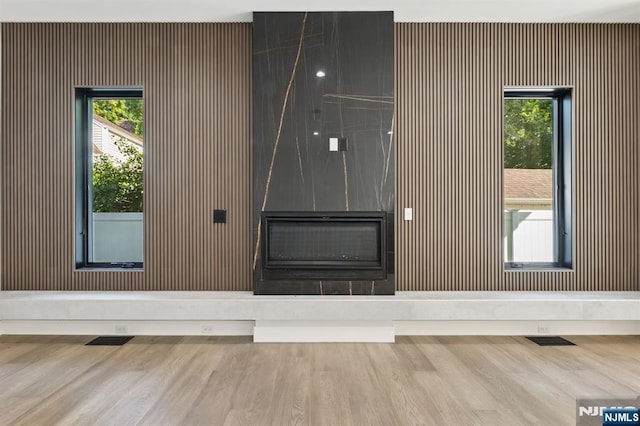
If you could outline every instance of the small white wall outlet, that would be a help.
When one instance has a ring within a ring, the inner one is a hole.
[[[338,151],[338,138],[329,138],[329,151]]]
[[[213,330],[212,326],[210,326],[204,325],[203,327],[202,325],[201,332],[203,334],[209,335],[213,334]]]
[[[404,209],[404,220],[407,221],[412,221],[413,219],[413,209],[409,207],[405,208]]]
[[[547,325],[543,324],[539,324],[538,327],[538,333],[550,333],[550,327]]]
[[[128,334],[127,327],[123,325],[116,325],[115,328],[115,333],[118,334]]]

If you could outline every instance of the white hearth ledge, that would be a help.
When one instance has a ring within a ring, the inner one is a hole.
[[[87,334],[180,335],[252,335],[259,341],[389,341],[389,335],[492,335],[577,334],[640,334],[640,292],[398,292],[393,296],[255,296],[250,292],[25,292],[3,291],[0,295],[0,334]]]

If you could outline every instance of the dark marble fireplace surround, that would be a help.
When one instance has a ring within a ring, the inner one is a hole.
[[[254,294],[365,295],[394,295],[394,135],[393,12],[255,12],[253,18],[253,262]],[[378,213],[385,221],[382,249],[379,260],[385,268],[362,273],[373,260],[375,249],[351,252],[337,241],[315,251],[325,256],[329,247],[340,247],[341,251],[333,256],[311,262],[308,270],[296,259],[294,275],[281,267],[288,258],[263,261],[266,252],[264,218],[272,213],[312,218],[315,236],[327,224],[328,233],[320,238],[342,237],[328,218],[341,216],[352,220]],[[338,138],[338,151],[329,150],[331,138]],[[328,265],[326,276],[318,265]],[[342,257],[346,263],[335,266]],[[348,261],[356,265],[350,270]]]

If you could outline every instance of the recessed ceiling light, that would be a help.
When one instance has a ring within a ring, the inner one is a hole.
[[[325,77],[325,75],[326,75],[324,71],[320,70],[316,72],[316,76],[319,77]]]
[[[394,133],[392,131],[388,131],[387,134],[391,135]]]
[[[318,136],[319,134],[319,132],[318,131],[314,131],[313,134],[314,136]]]

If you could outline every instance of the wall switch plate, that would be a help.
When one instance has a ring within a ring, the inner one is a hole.
[[[338,151],[338,138],[329,138],[329,151]]]
[[[413,209],[411,208],[404,208],[404,220],[407,221],[412,221],[413,219]]]
[[[215,209],[213,215],[213,222],[216,223],[226,223],[226,210],[219,210]]]

